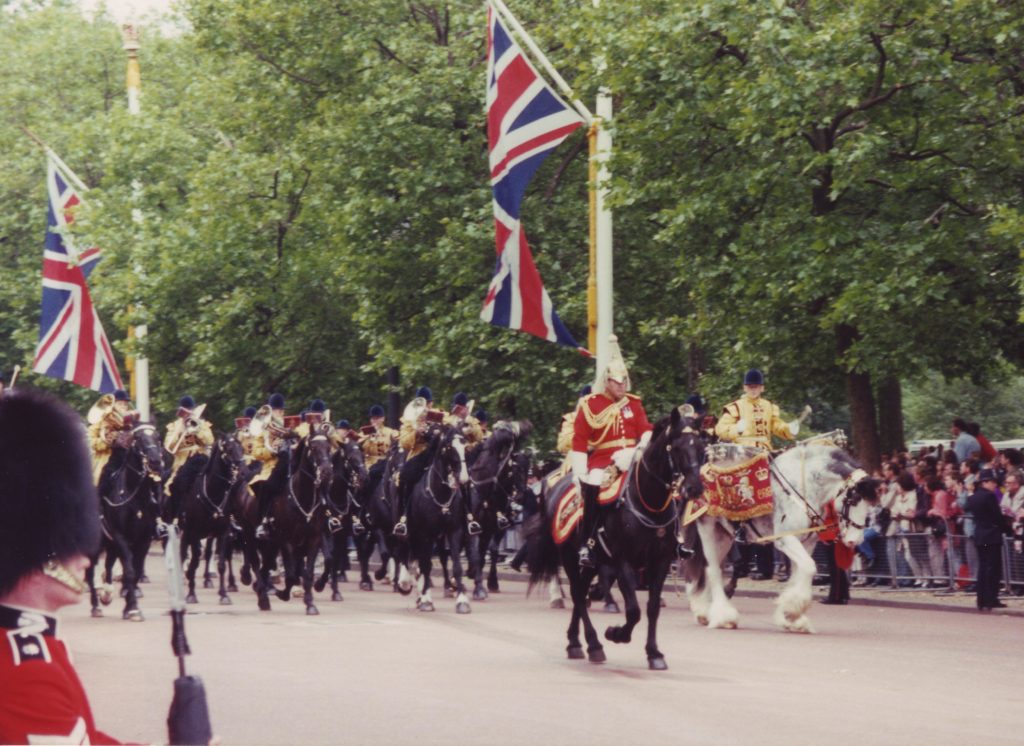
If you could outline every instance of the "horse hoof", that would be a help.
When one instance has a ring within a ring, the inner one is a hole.
[[[222,595],[219,599],[219,604],[223,606],[232,605],[232,601],[230,597],[226,595]]]
[[[364,580],[366,581],[361,581],[359,586],[360,590],[365,591],[373,591],[374,587],[372,581]]]
[[[134,591],[134,596],[136,599],[140,599],[144,598],[143,590],[137,587],[136,587]]]
[[[588,650],[587,655],[589,662],[594,663],[604,663],[607,659],[603,648],[597,648],[593,650]]]
[[[456,605],[455,610],[457,614],[467,614],[471,613],[471,608],[469,602],[461,602]]]
[[[191,591],[186,597],[186,603],[191,604],[198,604],[198,599],[195,593]]]
[[[91,611],[91,618],[103,618],[103,612],[99,607],[94,607]]]
[[[251,585],[252,581],[252,575],[249,567],[242,567],[239,578],[244,585]]]
[[[489,591],[497,593],[500,592],[499,585],[498,581],[491,581],[489,580],[487,584],[487,588]]]
[[[227,587],[227,591],[230,593],[237,593],[239,589],[237,585],[233,583],[230,583]]]
[[[418,610],[422,612],[435,612],[435,607],[433,603],[428,601],[429,602],[421,602],[417,604]]]
[[[143,613],[138,609],[124,612],[123,617],[126,620],[134,622],[139,622],[144,621]]]
[[[323,591],[326,585],[326,580],[322,579],[318,579],[314,582],[313,587],[315,592],[319,593]]]
[[[413,588],[411,583],[402,584],[404,583],[400,583],[395,586],[396,589],[401,595],[406,596],[412,592]]]
[[[631,638],[626,636],[622,627],[614,626],[609,626],[605,632],[605,639],[617,644],[629,643]]]
[[[569,660],[581,660],[585,658],[582,646],[575,646],[571,645],[566,648]]]
[[[314,616],[319,615],[319,611],[315,605],[309,605],[306,609],[306,615],[310,616]]]
[[[204,579],[203,584],[203,588],[205,589],[209,589],[213,588],[213,582],[212,580],[207,578],[208,579]]]
[[[271,605],[269,599],[266,597],[260,597],[258,600],[258,606],[259,610],[264,611],[271,611]]]
[[[603,611],[606,613],[616,614],[620,613],[620,609],[616,602],[609,602],[604,604]]]
[[[112,593],[109,591],[105,591],[99,594],[99,600],[102,605],[106,606],[111,604],[112,600]]]
[[[378,581],[383,580],[386,576],[387,572],[386,567],[382,565],[381,567],[377,569],[374,573],[374,578]]]
[[[664,657],[657,656],[659,657],[653,657],[648,659],[650,670],[663,671],[669,669]]]
[[[473,595],[473,599],[477,601],[482,601],[488,599],[488,592],[484,589],[479,587],[474,589]]]
[[[564,599],[559,598],[551,600],[549,606],[553,609],[564,609],[566,608],[565,604]]]
[[[339,602],[343,601],[342,594],[338,591],[334,591],[331,598],[332,602]]]
[[[289,601],[291,598],[291,594],[284,590],[276,590],[275,594],[279,600],[284,601]]]

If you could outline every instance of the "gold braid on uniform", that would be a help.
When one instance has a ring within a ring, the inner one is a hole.
[[[588,406],[584,405],[582,408],[586,420],[592,429],[597,430],[606,428],[613,424],[620,412],[629,402],[628,396],[623,398],[607,407],[598,414],[593,414]]]

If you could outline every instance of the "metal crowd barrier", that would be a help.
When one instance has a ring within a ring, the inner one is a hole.
[[[869,585],[892,591],[918,590],[928,588],[936,590],[937,595],[959,592],[973,592],[977,576],[977,553],[972,540],[964,535],[948,532],[945,536],[939,537],[930,532],[912,532],[871,539],[871,546],[875,554],[874,562],[868,567],[859,551],[851,572],[851,579],[855,586]],[[1004,593],[1024,595],[1024,548],[1014,542],[1013,537],[1006,537],[1003,544],[1002,557],[1001,589]],[[827,553],[834,551],[830,545],[818,543],[813,553],[817,568],[816,577],[828,579]]]

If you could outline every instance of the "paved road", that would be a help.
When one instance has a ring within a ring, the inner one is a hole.
[[[306,617],[301,601],[275,602],[272,612],[258,612],[252,592],[244,587],[231,607],[218,607],[214,591],[203,591],[186,624],[192,651],[189,668],[205,680],[215,729],[225,744],[434,743],[522,744],[543,743],[799,744],[1020,743],[1020,694],[1024,679],[1024,620],[1015,617],[858,605],[812,609],[818,634],[803,637],[774,630],[770,599],[739,597],[742,628],[731,632],[695,626],[682,599],[670,594],[662,619],[660,643],[671,670],[648,672],[641,633],[629,646],[607,646],[608,664],[566,660],[564,649],[568,611],[550,610],[544,597],[524,598],[525,583],[506,584],[504,592],[474,605],[470,616],[455,615],[452,601],[437,598],[437,613],[417,613],[411,599],[387,591],[361,592],[351,583],[342,586],[345,600],[335,604],[319,596],[320,617]],[[104,619],[90,619],[84,604],[64,612],[63,635],[71,646],[100,727],[122,739],[166,743],[165,718],[177,669],[169,647],[170,619],[160,612],[166,595],[155,581],[142,602],[148,620],[137,624],[122,621],[116,604]],[[161,556],[150,557],[149,574],[156,581],[164,578]],[[620,617],[596,612],[599,628]]]

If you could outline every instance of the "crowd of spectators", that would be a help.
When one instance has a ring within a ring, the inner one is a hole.
[[[951,577],[961,589],[972,590],[979,575],[979,546],[984,553],[991,544],[990,533],[980,544],[976,539],[978,507],[969,504],[972,495],[989,490],[994,493],[1001,515],[994,518],[1000,532],[1014,537],[1013,551],[1021,553],[1024,528],[1024,454],[1015,449],[996,450],[977,424],[958,418],[951,422],[951,446],[928,447],[914,454],[906,451],[883,454],[881,467],[876,475],[885,481],[886,487],[878,506],[872,509],[863,544],[857,549],[860,556],[859,568],[866,576],[859,584],[890,583],[893,572],[904,587],[949,587]],[[871,576],[871,569],[879,563],[878,554],[887,541],[895,546],[895,567],[890,567],[885,579]],[[949,568],[950,559],[956,566]]]

